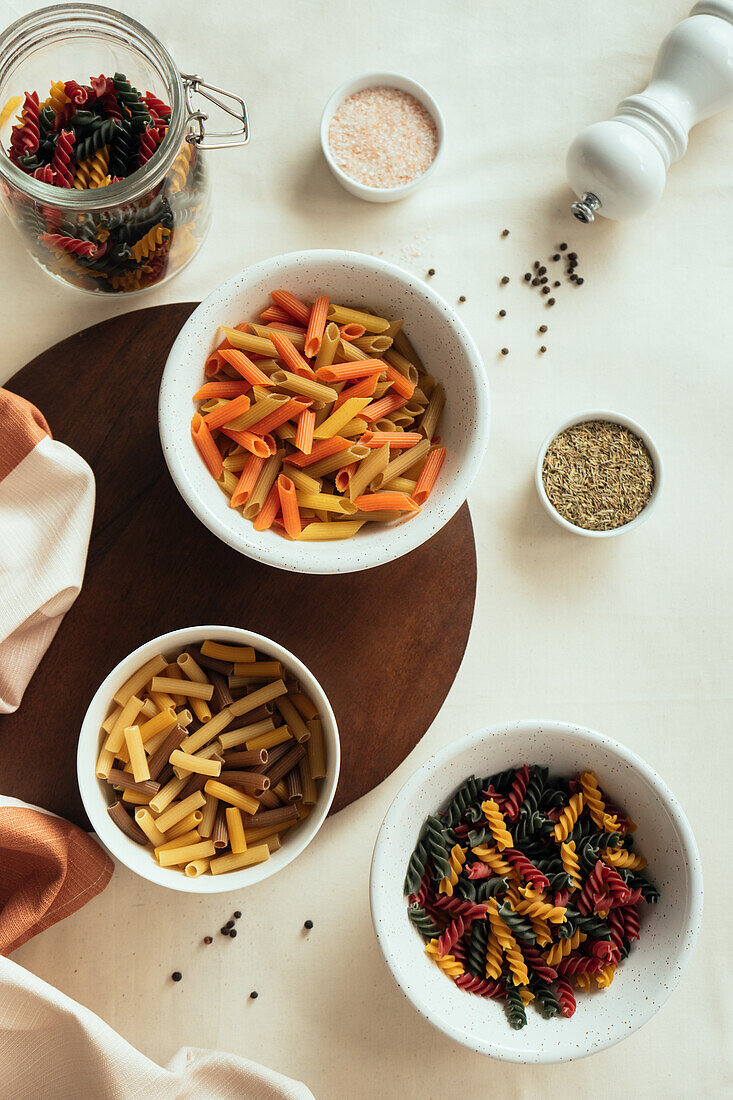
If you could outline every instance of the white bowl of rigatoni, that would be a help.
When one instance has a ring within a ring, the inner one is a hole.
[[[202,626],[177,630],[145,643],[114,668],[95,694],[83,722],[78,744],[77,769],[81,797],[95,833],[115,858],[146,879],[172,889],[198,894],[235,890],[267,878],[291,862],[313,839],[328,814],[337,786],[341,757],[335,714],[318,682],[292,652],[263,636],[234,627]]]
[[[488,387],[481,358],[469,333],[451,308],[422,281],[392,264],[358,253],[325,250],[282,255],[251,266],[212,293],[191,315],[170,351],[161,382],[159,412],[161,443],[172,478],[191,509],[212,532],[239,552],[276,567],[311,573],[341,573],[378,566],[411,551],[432,537],[458,510],[479,470],[488,438],[489,414]]]

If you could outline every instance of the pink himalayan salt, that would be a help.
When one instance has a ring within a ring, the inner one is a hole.
[[[411,94],[392,87],[373,87],[351,95],[340,106],[330,122],[328,134],[329,147],[336,164],[347,175],[358,182],[374,188],[388,188],[407,184],[428,170],[437,153],[438,140],[435,122],[424,106]]]

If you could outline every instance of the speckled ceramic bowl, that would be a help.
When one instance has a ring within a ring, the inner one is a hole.
[[[159,401],[160,434],[164,455],[174,481],[188,506],[213,533],[241,553],[275,567],[308,573],[331,574],[356,571],[384,564],[419,547],[447,523],[463,503],[479,469],[488,440],[489,422],[488,386],[480,354],[466,328],[447,303],[418,278],[389,263],[361,253],[324,250],[281,255],[249,267],[209,295],[188,319],[172,348],[163,373]],[[367,524],[354,538],[330,543],[288,541],[273,531],[258,532],[238,511],[233,510],[201,460],[190,436],[190,421],[195,407],[192,396],[204,380],[204,360],[219,340],[219,327],[257,318],[269,302],[272,289],[287,289],[307,301],[324,292],[343,304],[367,307],[391,319],[405,318],[405,329],[427,368],[444,384],[447,398],[439,432],[448,453],[435,488],[419,515],[389,525]]]
[[[538,1064],[565,1061],[595,1053],[623,1039],[647,1022],[675,989],[693,950],[701,921],[703,888],[700,857],[691,828],[675,796],[651,767],[630,750],[602,734],[561,722],[527,720],[479,731],[452,744],[425,762],[402,788],[385,817],[374,849],[370,887],[373,924],[390,971],[406,996],[428,1020],[447,1035],[475,1051],[509,1061]],[[470,774],[482,776],[525,762],[545,764],[553,774],[571,774],[591,768],[609,797],[627,811],[639,827],[634,838],[648,861],[648,874],[662,892],[658,905],[641,905],[641,937],[608,989],[578,996],[578,1009],[573,1017],[546,1020],[529,1006],[527,1027],[517,1033],[510,1028],[502,1005],[461,991],[424,954],[422,938],[408,920],[403,889],[405,870],[426,815],[441,807]]]

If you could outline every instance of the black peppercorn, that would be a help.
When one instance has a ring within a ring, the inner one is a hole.
[[[536,277],[532,279],[532,286],[536,286],[540,284],[540,278]]]
[[[309,930],[313,928],[313,921],[309,919],[304,922],[304,928]]]
[[[213,942],[213,938],[211,936],[208,936],[204,937],[204,943],[206,944],[210,944]]]
[[[567,243],[564,242],[559,245],[559,248],[561,252],[566,251],[568,247]]]
[[[554,297],[552,297],[548,299],[547,305],[550,306],[554,306],[555,302],[556,301]]]
[[[542,294],[548,294],[550,293],[550,289],[547,285],[542,288]]]
[[[499,317],[505,317],[506,315],[506,311],[505,309],[501,309],[498,314]]]
[[[234,924],[234,920],[230,920],[228,921],[227,921],[225,926],[228,930],[229,929],[233,928]]]
[[[179,970],[172,973],[171,977],[174,982],[179,982],[182,978],[182,974]]]
[[[539,326],[539,330],[538,328],[539,333],[546,333],[548,330],[548,326],[543,324],[544,325]]]
[[[509,353],[509,349],[505,347],[501,349],[501,352],[502,356],[507,356]]]
[[[547,350],[546,346],[545,345],[541,345],[539,349],[540,353],[544,354]]]
[[[545,266],[543,264],[538,270],[538,274],[542,276],[543,275],[545,275],[547,270]]]
[[[545,276],[540,279],[540,285],[544,285],[548,283],[548,278]]]
[[[578,277],[575,283],[579,286],[583,284],[584,282],[584,278],[580,277]]]
[[[220,929],[221,934],[225,936],[229,936],[229,928],[225,926]]]
[[[249,996],[250,996],[250,999],[254,999],[253,1000],[258,998],[258,994],[257,991],[252,991]]]
[[[236,938],[237,934],[237,930],[233,928],[229,931],[229,937],[232,938]]]
[[[527,272],[524,276],[524,280],[527,282],[530,282],[532,278],[531,272]]]
[[[501,280],[501,284],[504,285],[509,284],[510,280],[509,276],[505,275],[506,276],[503,276]]]
[[[572,272],[569,276],[569,280],[572,281],[576,281],[578,277],[573,273]]]
[[[539,269],[540,265],[540,261],[536,260],[533,264],[533,267],[535,271]]]
[[[235,919],[240,919],[242,915],[241,911],[237,910],[238,911],[235,911],[233,915]]]
[[[465,295],[461,295],[458,300],[460,303],[464,303],[466,301],[466,297]]]
[[[506,228],[502,230],[501,236],[505,238],[506,237],[508,236],[510,231]]]
[[[427,273],[429,277],[430,276],[434,276],[435,274],[435,270],[434,268],[430,268]]]
[[[552,256],[554,262],[559,261],[561,258],[560,254],[558,253],[557,253]]]

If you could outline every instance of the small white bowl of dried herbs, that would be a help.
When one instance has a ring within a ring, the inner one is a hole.
[[[647,519],[658,502],[663,480],[661,457],[652,437],[635,420],[615,412],[590,410],[569,418],[547,436],[540,449],[536,469],[536,484],[540,499],[549,514],[559,525],[576,534],[597,538],[614,536],[637,527]]]

